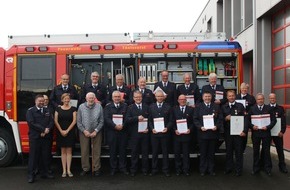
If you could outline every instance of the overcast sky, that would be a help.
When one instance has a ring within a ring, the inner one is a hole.
[[[1,1],[0,12],[1,23],[0,26],[0,47],[6,48],[8,43],[7,35],[32,35],[55,34],[73,34],[96,33],[104,33],[147,32],[152,29],[155,32],[189,32],[191,28],[201,13],[208,0],[178,0],[176,1],[150,0],[63,0],[6,0]]]

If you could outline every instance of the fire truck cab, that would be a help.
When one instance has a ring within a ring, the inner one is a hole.
[[[0,166],[6,166],[12,163],[18,154],[29,153],[28,127],[25,116],[28,108],[34,105],[34,96],[40,93],[49,95],[54,86],[59,84],[61,75],[67,72],[70,76],[70,81],[80,92],[83,85],[90,82],[90,74],[96,70],[100,75],[100,82],[108,87],[115,84],[115,75],[123,74],[127,85],[133,90],[137,86],[137,81],[140,76],[145,77],[147,82],[147,87],[153,90],[155,82],[161,80],[160,75],[163,70],[167,70],[169,74],[169,80],[179,85],[183,83],[183,75],[188,72],[192,77],[192,81],[198,84],[200,89],[208,82],[208,73],[215,72],[218,76],[218,83],[223,85],[227,89],[238,91],[239,85],[242,80],[242,65],[241,46],[236,42],[230,42],[225,39],[225,34],[221,33],[214,34],[210,33],[150,33],[136,33],[132,36],[128,34],[99,34],[65,35],[21,36],[9,36],[9,46],[8,50],[0,49],[0,156]],[[53,152],[57,151],[54,143]]]

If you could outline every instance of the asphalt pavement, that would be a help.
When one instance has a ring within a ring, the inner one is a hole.
[[[166,177],[161,173],[155,176],[144,176],[140,173],[133,177],[118,173],[114,176],[110,176],[109,162],[108,158],[102,158],[102,176],[98,177],[93,177],[89,175],[81,177],[79,174],[81,171],[81,166],[80,159],[78,158],[73,159],[72,170],[74,177],[70,178],[61,178],[61,162],[59,158],[53,160],[52,168],[56,179],[42,179],[38,176],[33,184],[27,183],[27,158],[22,162],[15,163],[14,165],[6,168],[0,168],[0,181],[1,189],[16,190],[35,190],[33,189],[42,190],[50,189],[48,190],[87,189],[85,190],[107,189],[111,190],[116,189],[124,189],[128,190],[132,189],[137,190],[161,189],[172,190],[180,189],[184,190],[189,189],[207,190],[211,189],[220,190],[236,190],[241,189],[245,190],[274,189],[285,190],[290,188],[290,174],[284,174],[279,172],[277,158],[274,149],[272,156],[273,168],[271,177],[268,176],[263,172],[256,175],[251,175],[252,167],[252,148],[248,146],[244,156],[244,167],[243,176],[237,177],[232,174],[224,175],[225,156],[216,156],[216,176],[211,176],[207,175],[203,177],[199,175],[198,168],[198,158],[191,158],[191,176],[175,176],[174,163],[171,158],[171,177]],[[290,169],[289,153],[286,153],[288,169]]]

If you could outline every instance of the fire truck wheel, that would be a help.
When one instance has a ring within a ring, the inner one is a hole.
[[[10,165],[14,160],[16,156],[16,148],[13,136],[8,132],[6,131],[8,130],[2,129],[0,127],[0,167],[2,167]]]

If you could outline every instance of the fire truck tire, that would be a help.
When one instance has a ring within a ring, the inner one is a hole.
[[[3,167],[8,166],[15,160],[16,156],[16,148],[15,144],[14,139],[11,133],[10,134],[7,130],[3,129],[0,128],[0,167]]]

